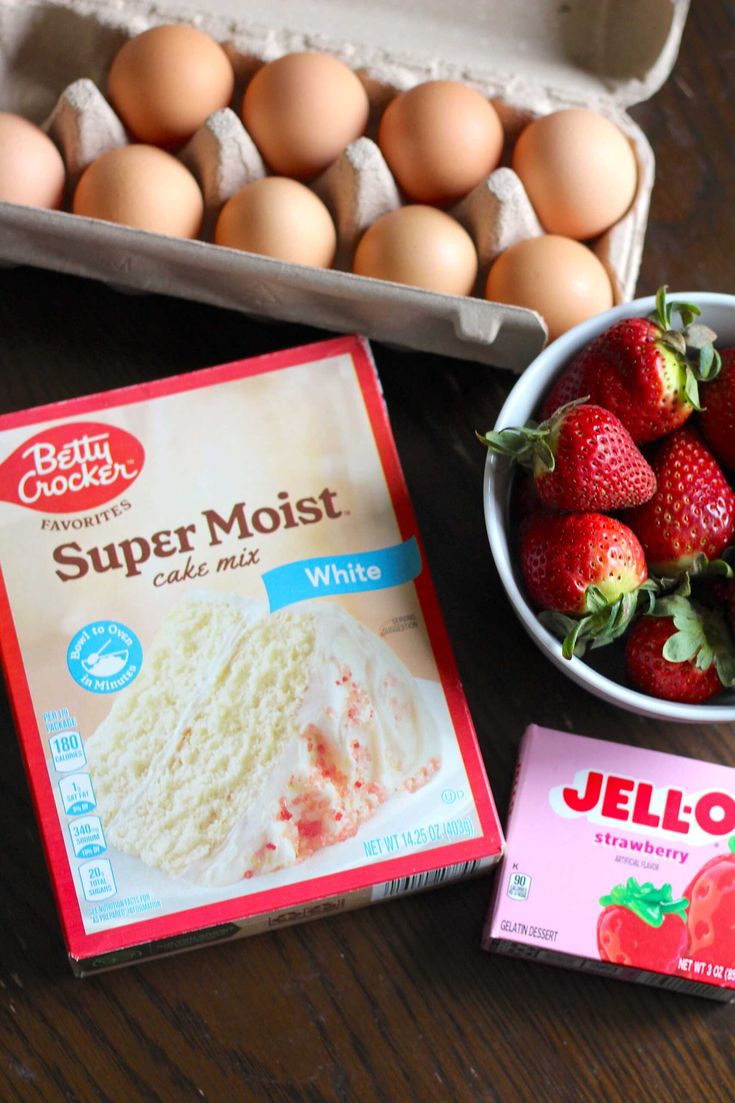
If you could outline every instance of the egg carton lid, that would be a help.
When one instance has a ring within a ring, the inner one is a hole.
[[[221,40],[247,28],[250,43],[256,34],[261,40],[260,57],[268,58],[303,48],[324,48],[398,87],[415,83],[418,71],[423,79],[463,79],[520,104],[530,94],[538,106],[540,87],[548,90],[556,107],[565,100],[592,105],[608,100],[624,108],[652,97],[668,77],[676,59],[690,0],[495,0],[411,0],[397,5],[394,0],[246,0],[208,0],[206,15],[190,0],[65,0],[68,7],[108,14],[114,24],[116,12],[129,24],[131,12],[141,15],[141,27],[167,20],[195,22]],[[10,6],[23,6],[27,0],[10,0]]]

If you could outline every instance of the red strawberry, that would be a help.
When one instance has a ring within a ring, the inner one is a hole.
[[[634,878],[629,878],[625,885],[616,885],[609,894],[600,898],[604,908],[597,921],[597,941],[601,960],[662,973],[676,972],[680,956],[685,952],[688,936],[686,921],[687,898],[673,900],[671,884],[666,884],[657,890],[650,881],[640,885]]]
[[[647,578],[645,558],[639,542],[632,531],[618,520],[598,513],[589,512],[576,514],[541,513],[529,518],[521,533],[521,566],[530,598],[539,607],[577,616],[588,611],[585,601],[588,589],[594,586],[608,602],[614,602],[622,595],[638,588]]]
[[[511,514],[515,523],[514,527],[528,516],[545,509],[544,503],[540,500],[535,482],[529,473],[515,479],[512,489],[511,508]]]
[[[735,347],[721,351],[722,369],[717,378],[707,386],[705,397],[706,404],[700,415],[699,421],[702,433],[717,458],[722,465],[729,468],[735,468]]]
[[[714,964],[735,965],[735,836],[729,840],[729,852],[715,857],[706,863],[694,877],[685,893],[690,902],[688,917],[689,942],[686,954],[696,961],[702,961]]]
[[[540,415],[542,420],[548,420],[557,409],[566,404],[584,396],[582,364],[576,359],[562,374],[545,398],[542,406]]]
[[[640,590],[648,577],[643,550],[632,531],[614,518],[593,512],[568,514],[541,512],[527,519],[521,530],[521,566],[531,601],[542,609],[539,618],[548,629],[563,640],[562,652],[565,658],[582,653],[588,644],[597,647],[609,643],[624,632],[636,610]]]
[[[617,417],[601,407],[577,402],[562,406],[550,419],[537,427],[532,423],[524,428],[509,428],[487,433],[481,439],[492,452],[511,457],[532,470],[540,500],[548,507],[571,511],[612,511],[644,503],[653,495],[656,485],[652,470]]]
[[[657,698],[686,703],[700,703],[710,699],[735,681],[735,649],[720,610],[698,608],[681,595],[658,600],[654,615],[643,616],[632,628],[626,643],[626,665],[631,682],[641,691]]]
[[[688,326],[700,310],[687,304],[666,303],[664,287],[657,296],[657,313],[651,318],[631,318],[618,322],[592,342],[572,363],[569,372],[581,372],[582,392],[594,402],[614,412],[628,429],[636,443],[650,442],[671,432],[684,423],[699,406],[697,380],[711,378],[719,368],[719,358],[712,346],[713,331]],[[687,338],[689,334],[696,347],[702,345],[697,372],[686,356]],[[671,328],[672,311],[680,313],[688,329],[674,332]]]
[[[625,514],[625,520],[636,533],[644,546],[651,571],[661,574],[677,573],[691,566],[696,556],[703,553],[710,560],[717,559],[732,540],[735,533],[735,495],[716,461],[693,429],[688,426],[672,435],[660,444],[652,463],[657,483],[656,492],[648,502]]]

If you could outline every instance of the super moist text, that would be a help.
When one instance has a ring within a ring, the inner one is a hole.
[[[245,501],[237,502],[228,511],[202,510],[204,522],[190,523],[158,531],[148,536],[137,535],[103,545],[84,549],[76,540],[59,545],[53,550],[53,560],[58,566],[54,573],[64,582],[83,578],[91,571],[98,574],[120,569],[126,578],[140,575],[142,566],[150,560],[194,552],[200,533],[206,533],[208,547],[217,547],[227,537],[245,540],[268,535],[280,530],[291,529],[341,517],[344,512],[335,506],[337,492],[325,487],[320,493],[292,501],[287,491],[278,492],[275,503],[250,509]]]

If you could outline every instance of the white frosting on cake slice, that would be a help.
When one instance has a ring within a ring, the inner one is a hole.
[[[170,874],[204,884],[225,884],[297,863],[323,847],[352,836],[388,797],[420,788],[439,767],[440,743],[436,725],[411,674],[383,641],[335,604],[306,604],[269,614],[263,605],[232,595],[198,592],[179,604],[164,620],[146,654],[141,675],[119,698],[88,744],[89,763],[107,836],[113,845]]]

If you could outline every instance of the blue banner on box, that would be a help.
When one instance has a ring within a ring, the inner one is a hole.
[[[420,552],[415,537],[411,538],[403,543],[389,547],[352,554],[311,558],[283,565],[261,575],[267,592],[271,612],[306,599],[345,593],[365,592],[393,587],[412,580],[418,576],[422,568]]]

